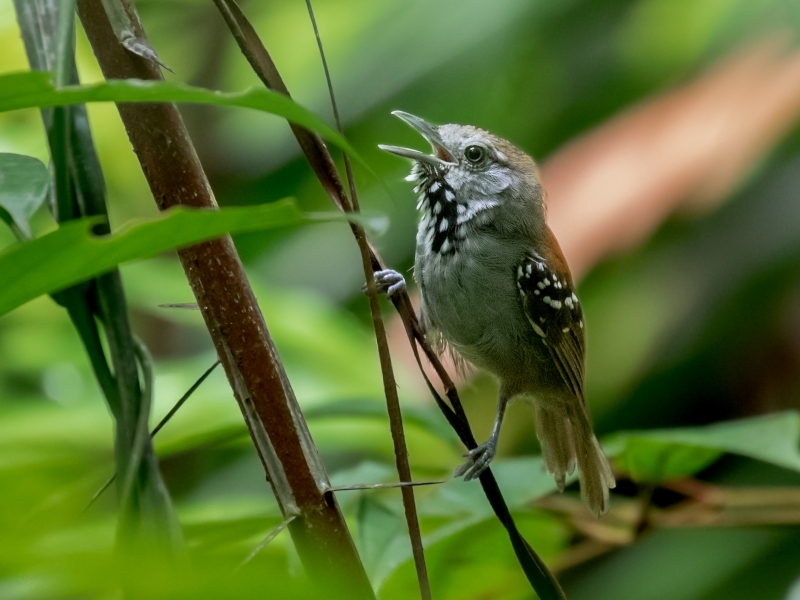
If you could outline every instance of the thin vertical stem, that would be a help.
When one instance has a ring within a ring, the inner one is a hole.
[[[361,254],[362,264],[367,284],[367,294],[378,350],[396,460],[396,467],[401,482],[411,482],[411,472],[399,400],[384,323],[381,316],[369,246],[363,229],[359,226],[352,229]],[[425,600],[432,599],[413,487],[404,485],[401,490],[405,516],[408,528],[421,598]],[[311,0],[305,0],[317,42],[324,70],[336,126],[339,132],[343,131],[331,78],[321,38],[312,7]],[[358,212],[360,208],[350,160],[346,152],[343,156],[350,193],[351,204],[353,212]]]

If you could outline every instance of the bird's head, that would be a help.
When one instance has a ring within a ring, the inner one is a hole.
[[[412,149],[380,144],[381,149],[414,161],[409,181],[417,182],[417,190],[420,194],[420,208],[431,211],[436,205],[435,195],[440,189],[445,202],[456,202],[461,222],[466,222],[475,217],[488,218],[496,207],[514,205],[526,213],[538,213],[541,206],[541,187],[538,182],[536,165],[532,159],[509,142],[475,126],[451,124],[434,126],[415,116],[400,110],[392,113],[416,129],[431,145],[431,154]]]

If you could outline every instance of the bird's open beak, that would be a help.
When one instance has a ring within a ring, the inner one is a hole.
[[[405,158],[432,165],[438,165],[451,166],[456,164],[455,160],[449,150],[445,147],[436,127],[434,127],[418,117],[402,111],[393,111],[392,114],[403,120],[419,132],[431,145],[433,154],[429,155],[416,150],[394,146],[386,145],[379,145],[379,148]]]

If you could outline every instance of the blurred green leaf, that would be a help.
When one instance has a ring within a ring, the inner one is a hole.
[[[219,419],[219,415],[212,415],[205,412],[200,416],[205,416],[201,428],[193,428],[184,423],[182,432],[173,432],[157,443],[159,457],[163,458],[185,452],[240,439],[244,441],[247,437],[247,428],[242,424],[237,422],[232,424]],[[315,424],[321,420],[349,420],[361,418],[380,419],[388,422],[385,406],[378,401],[366,400],[337,400],[317,404],[306,408],[303,413],[307,421]],[[405,426],[416,426],[454,445],[458,439],[445,422],[439,422],[438,415],[425,408],[414,406],[408,406],[403,409]],[[341,485],[369,483],[361,480],[349,480]],[[519,488],[526,487],[524,483],[515,485],[519,496]],[[363,448],[368,447],[365,440]],[[521,494],[527,499],[529,495]]]
[[[213,428],[197,433],[180,436],[173,435],[167,442],[160,442],[156,444],[158,451],[159,458],[163,459],[177,454],[236,440],[246,441],[248,432],[244,423]]]
[[[436,529],[425,531],[424,542],[426,548],[441,544],[451,546],[454,540],[461,540],[463,544],[468,544],[469,536],[465,532],[481,524],[494,528],[502,533],[502,526],[496,522],[494,514],[480,486],[457,479],[452,479],[446,483],[420,494],[417,504],[419,514],[424,523],[438,522]],[[510,509],[514,511],[525,510],[535,500],[556,490],[555,479],[545,470],[541,456],[526,458],[500,459],[493,462],[491,467]],[[398,534],[387,546],[379,563],[375,565],[370,573],[376,586],[380,587],[400,568],[411,561],[411,547],[405,534]],[[512,551],[505,540],[500,543],[504,552],[511,555]],[[536,539],[531,540],[525,531],[531,544],[538,549],[540,545]],[[513,565],[513,557],[509,559]]]
[[[555,491],[556,487],[555,479],[546,470],[541,456],[505,458],[493,461],[491,467],[505,498],[510,510],[517,510],[539,498]],[[494,514],[480,486],[467,483],[462,480],[454,478],[437,488],[430,498],[420,505],[420,513],[429,516],[444,516],[460,514],[483,518]],[[567,481],[573,481],[577,478],[574,473]]]
[[[456,518],[424,535],[427,562],[435,598],[531,598],[530,586],[514,557],[514,553],[507,540],[507,534],[492,515],[484,517]],[[387,546],[373,581],[379,587],[383,600],[408,598],[407,590],[414,586],[413,564],[407,537],[401,533]],[[568,529],[557,516],[538,511],[515,512],[515,518],[523,535],[545,557],[553,556],[565,546],[569,538]],[[431,524],[428,520],[422,519],[423,529],[429,529]]]
[[[755,561],[772,547],[786,539],[786,534],[779,527],[741,528],[701,528],[682,527],[674,529],[657,530],[646,535],[636,544],[625,547],[607,557],[590,565],[564,586],[570,600],[595,600],[600,597],[610,597],[616,600],[708,600],[719,597],[711,594],[713,589]],[[755,585],[761,589],[755,596],[722,596],[727,600],[777,600],[783,596],[764,594],[766,586]],[[608,591],[601,595],[598,590]]]
[[[35,240],[14,246],[0,255],[0,271],[15,285],[5,286],[0,292],[0,316],[41,294],[49,293],[111,270],[122,262],[150,256],[169,249],[188,245],[236,231],[250,231],[295,225],[305,222],[343,219],[339,214],[301,216],[292,200],[249,207],[226,208],[218,210],[200,210],[177,207],[169,210],[160,218],[144,223],[132,222],[122,228],[120,232],[109,236],[97,237],[92,234],[92,227],[104,221],[99,218],[80,219],[63,225],[56,231]]]
[[[371,400],[344,400],[317,405],[305,410],[306,419],[314,419],[358,417],[388,419],[387,411],[385,404]],[[450,427],[437,411],[428,409],[433,407],[424,407],[408,405],[403,408],[403,418],[406,423],[412,423],[447,441],[457,443],[458,438]]]
[[[608,454],[614,456],[617,469],[629,475],[636,481],[657,482],[690,476],[710,465],[724,453],[732,453],[763,461],[791,470],[800,471],[800,412],[785,412],[700,427],[617,433],[603,442]]]
[[[375,578],[377,571],[389,552],[391,546],[399,544],[408,547],[406,554],[410,557],[411,548],[407,536],[405,523],[403,517],[372,498],[369,493],[363,493],[360,498],[357,511],[359,550],[366,570],[371,579]]]
[[[45,108],[93,102],[184,103],[249,108],[276,115],[316,132],[355,157],[359,156],[344,138],[315,115],[302,107],[286,96],[264,89],[252,89],[237,93],[225,93],[167,81],[123,80],[112,80],[102,83],[84,86],[69,86],[59,89],[55,88],[48,73],[34,71],[8,74],[0,76],[0,112],[29,108]]]
[[[46,166],[36,158],[16,154],[0,153],[0,216],[12,229],[16,229],[29,239],[31,235],[29,219],[44,201],[46,197],[50,178]]]

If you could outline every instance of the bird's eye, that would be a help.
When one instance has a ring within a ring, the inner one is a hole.
[[[465,150],[465,156],[469,161],[473,163],[477,163],[481,161],[484,156],[484,150],[479,146],[471,145],[473,146],[468,146]]]

